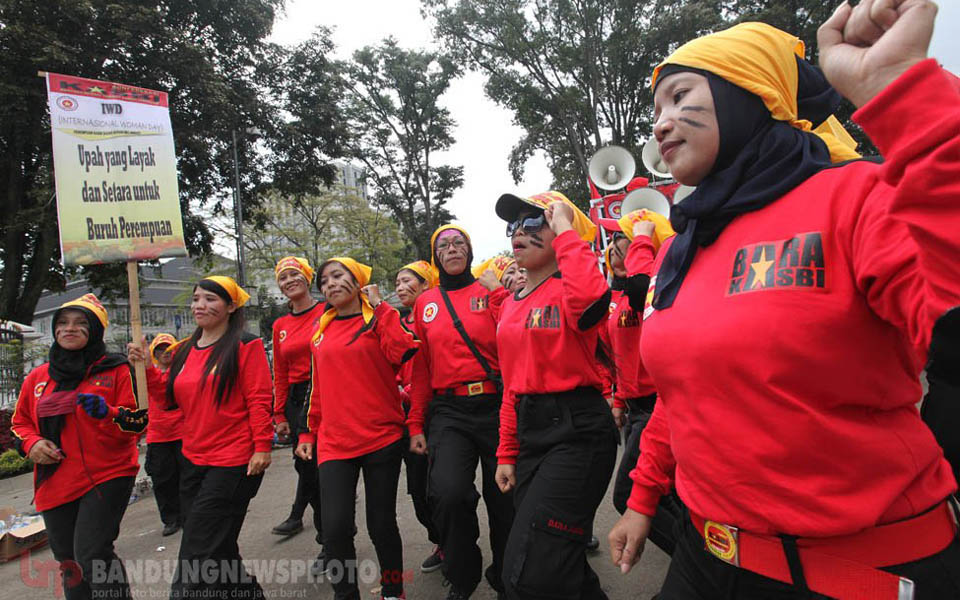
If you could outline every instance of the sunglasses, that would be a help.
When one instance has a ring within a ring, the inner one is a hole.
[[[521,227],[525,233],[531,234],[540,231],[546,222],[544,214],[536,216],[528,216],[509,223],[506,225],[506,237],[512,237]]]

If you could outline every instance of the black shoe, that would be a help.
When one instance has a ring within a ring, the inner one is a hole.
[[[587,545],[587,550],[594,552],[598,550],[600,544],[599,540],[596,536],[592,536]]]
[[[302,531],[303,529],[302,519],[298,519],[290,516],[289,518],[272,529],[273,534],[285,536],[292,536]]]
[[[179,523],[175,523],[169,524],[164,525],[162,532],[162,536],[169,536],[174,534],[181,530],[181,526]]]
[[[422,563],[420,569],[422,573],[429,573],[437,570],[441,568],[444,560],[443,554],[439,547],[440,546],[435,546],[434,551]]]
[[[462,592],[451,586],[445,600],[465,600],[469,599],[470,595]]]
[[[323,574],[327,571],[327,566],[325,562],[325,552],[321,551],[317,556],[317,557],[311,565],[310,570],[311,575],[316,578]]]

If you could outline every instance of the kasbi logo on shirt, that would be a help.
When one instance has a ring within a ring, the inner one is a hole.
[[[560,307],[557,305],[549,305],[544,307],[535,307],[530,309],[527,316],[525,324],[526,329],[560,329]]]
[[[470,300],[471,307],[471,311],[474,312],[482,311],[488,308],[488,296],[483,296],[481,297],[471,297]]]
[[[726,293],[728,297],[748,292],[787,288],[803,290],[826,289],[826,272],[821,232],[809,232],[796,235],[790,239],[752,244],[739,249],[735,254],[731,277]]]

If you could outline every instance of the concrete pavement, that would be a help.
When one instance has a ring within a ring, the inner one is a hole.
[[[308,508],[303,532],[290,538],[281,538],[270,533],[271,527],[287,518],[296,483],[290,448],[274,450],[273,460],[257,496],[251,503],[239,542],[242,556],[258,573],[268,599],[292,598],[333,599],[332,589],[328,581],[310,581],[306,571],[318,550]],[[128,507],[116,545],[118,554],[127,564],[135,599],[167,599],[170,577],[178,551],[180,534],[161,538],[161,524],[153,496],[146,496]],[[601,551],[589,558],[611,600],[648,599],[659,590],[670,558],[649,543],[641,560],[629,575],[623,577],[609,560],[605,536],[618,518],[610,499],[612,486],[608,486],[607,495],[597,514],[596,532],[601,541]],[[405,474],[401,473],[401,488],[398,497],[398,521],[404,542],[405,586],[407,599],[442,600],[446,593],[441,572],[420,573],[419,565],[432,549],[425,532],[416,520],[410,498],[406,494]],[[28,561],[15,561],[0,565],[0,599],[36,600],[54,598],[55,563],[49,549],[45,547],[33,553]],[[356,541],[360,579],[364,600],[379,598],[374,549],[368,537],[364,519],[364,495],[362,480],[358,488]],[[0,506],[11,505],[21,510],[28,509],[32,496],[31,474],[0,481]],[[481,547],[487,565],[490,559],[485,510],[481,499],[479,510],[481,525]],[[497,594],[483,581],[472,597],[477,600],[494,600]]]

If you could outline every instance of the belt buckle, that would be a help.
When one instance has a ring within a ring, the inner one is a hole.
[[[474,396],[483,394],[483,382],[475,382],[473,383],[468,383],[467,388],[468,396]]]
[[[738,528],[733,526],[723,524],[707,520],[704,525],[703,535],[706,549],[712,554],[721,560],[738,567],[740,566],[739,557],[738,532]]]

